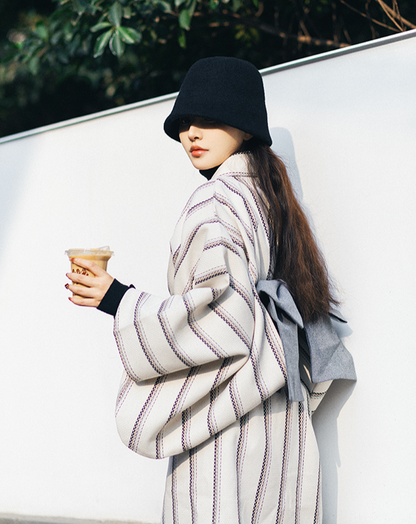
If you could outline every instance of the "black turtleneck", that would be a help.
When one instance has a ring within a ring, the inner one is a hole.
[[[212,168],[204,170],[199,170],[200,173],[208,180],[210,180],[220,166],[217,166]]]

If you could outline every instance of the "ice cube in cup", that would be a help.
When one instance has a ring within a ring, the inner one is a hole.
[[[99,267],[107,271],[107,264],[113,253],[108,246],[98,248],[80,249],[76,248],[70,249],[64,252],[71,260],[71,272],[89,276],[94,276],[90,271],[75,264],[72,260],[74,258],[80,258],[94,261]]]

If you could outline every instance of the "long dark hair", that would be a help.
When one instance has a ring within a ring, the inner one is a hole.
[[[328,315],[331,305],[339,304],[332,293],[330,281],[325,261],[321,252],[317,245],[307,219],[295,195],[283,161],[265,144],[252,138],[247,144],[250,173],[256,178],[260,190],[259,195],[269,218],[273,278],[282,279],[286,283],[305,322],[310,321],[316,321],[321,315]]]

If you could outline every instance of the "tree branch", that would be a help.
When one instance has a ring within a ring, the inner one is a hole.
[[[217,27],[240,24],[257,29],[262,32],[270,34],[283,39],[295,40],[300,43],[309,45],[322,46],[332,49],[337,49],[351,46],[348,43],[336,42],[332,40],[328,40],[310,37],[309,35],[298,35],[284,32],[269,24],[264,23],[255,19],[241,17],[236,14],[229,14],[228,16],[231,20],[220,22],[213,22],[208,24],[208,27]],[[198,13],[194,13],[194,17],[198,16]]]
[[[395,32],[399,32],[399,30],[395,28],[396,27],[389,26],[381,22],[380,22],[373,18],[369,18],[368,14],[363,13],[350,5],[344,0],[339,0],[340,2],[353,11],[367,19],[369,19],[374,23]]]
[[[407,20],[402,17],[398,11],[391,8],[382,0],[376,0],[386,14],[400,30],[400,31],[404,31],[403,26],[404,25],[412,29],[416,29],[416,25],[413,24]],[[396,19],[400,22],[401,26],[397,25]],[[394,4],[397,5],[397,2],[394,1]]]

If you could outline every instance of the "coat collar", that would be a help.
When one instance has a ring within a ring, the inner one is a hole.
[[[220,166],[210,180],[214,180],[221,176],[243,176],[247,177],[251,175],[248,170],[247,159],[247,153],[236,153],[232,155]]]

